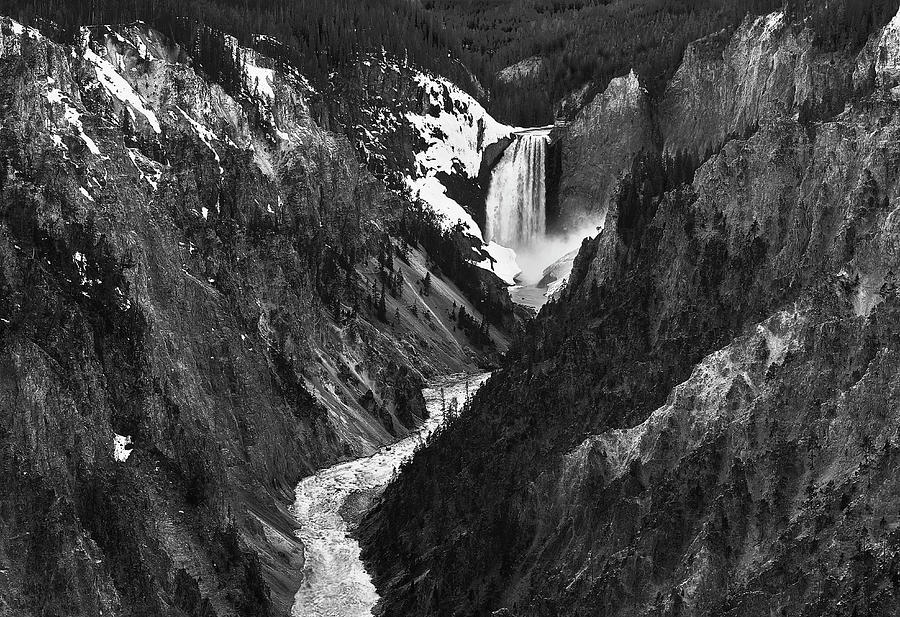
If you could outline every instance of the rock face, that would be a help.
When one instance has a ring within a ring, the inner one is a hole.
[[[815,48],[813,32],[787,20],[782,11],[746,21],[733,36],[713,35],[688,46],[681,66],[670,83],[660,104],[659,119],[663,151],[670,155],[680,152],[688,152],[698,156],[715,151],[731,137],[748,135],[769,117],[803,114],[803,121],[832,115],[842,109],[845,101],[853,94],[854,57],[839,53],[824,53]]]
[[[546,79],[547,75],[546,63],[541,56],[532,56],[505,68],[497,72],[496,77],[497,81],[505,85],[514,85],[523,86]]]
[[[722,31],[688,45],[681,65],[658,102],[651,105],[634,74],[612,81],[606,91],[581,107],[562,135],[563,162],[560,172],[560,218],[562,227],[583,219],[601,220],[620,188],[620,181],[637,159],[652,153],[669,165],[694,169],[734,137],[747,137],[771,117],[797,117],[803,122],[830,117],[842,110],[846,101],[856,92],[870,90],[869,71],[859,68],[856,55],[822,51],[815,46],[815,35],[800,24],[790,22],[781,11],[765,16],[747,19],[732,35]],[[891,64],[890,55],[876,59],[881,64]],[[894,27],[888,26],[883,37],[890,37]],[[578,92],[572,99],[584,98]],[[872,55],[864,51],[860,58]]]
[[[897,288],[900,193],[894,161],[900,157],[900,108],[891,91],[898,83],[889,60],[895,53],[891,24],[854,58],[834,59],[838,78],[827,69],[803,92],[784,67],[787,59],[747,47],[740,37],[756,31],[761,46],[776,32],[794,32],[775,15],[738,30],[727,49],[746,49],[748,78],[768,85],[761,90],[751,84],[737,97],[724,93],[708,134],[689,140],[689,130],[660,131],[673,144],[704,144],[736,131],[684,184],[666,190],[665,172],[648,164],[632,167],[613,203],[603,233],[581,249],[564,299],[545,308],[503,368],[480,390],[470,411],[413,461],[363,526],[363,541],[388,615],[891,615],[896,613],[900,567],[895,466],[900,448],[898,401],[900,298]],[[841,101],[847,105],[839,114],[814,122],[802,117],[803,101]],[[875,89],[848,95],[848,84],[867,82]],[[809,45],[804,35],[783,34],[784,40]],[[686,68],[672,82],[685,84]],[[800,56],[819,57],[813,46]],[[700,96],[692,104],[714,105]]]
[[[560,163],[560,175],[558,183],[558,195],[559,205],[555,223],[556,228],[581,227],[586,221],[601,224],[621,176],[630,169],[633,159],[641,153],[655,150],[656,142],[649,98],[635,73],[631,72],[628,76],[612,80],[604,92],[596,96],[559,135]]]
[[[14,615],[260,615],[285,613],[299,582],[304,556],[285,507],[298,477],[341,457],[366,452],[404,432],[424,414],[423,376],[471,368],[478,359],[442,312],[412,315],[405,303],[428,307],[411,283],[425,275],[424,256],[414,247],[404,261],[394,258],[394,240],[388,234],[403,211],[403,203],[361,165],[345,137],[322,130],[310,117],[314,92],[304,78],[226,40],[243,60],[227,91],[204,76],[194,59],[142,24],[84,30],[77,46],[59,44],[4,17],[0,21],[0,464],[0,613]],[[452,283],[435,277],[431,302],[468,304]],[[386,279],[400,276],[399,294],[384,293]],[[371,410],[360,402],[368,391],[376,405]]]

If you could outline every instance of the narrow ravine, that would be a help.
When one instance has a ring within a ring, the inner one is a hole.
[[[431,383],[424,393],[429,416],[416,433],[369,456],[333,466],[303,480],[296,488],[293,513],[300,527],[296,533],[305,548],[304,583],[295,596],[292,613],[297,617],[368,617],[378,600],[375,588],[361,561],[359,543],[349,535],[350,526],[341,513],[349,497],[361,495],[371,496],[384,488],[391,480],[402,462],[412,456],[416,447],[442,424],[450,411],[459,408],[487,378],[489,374],[449,376]]]

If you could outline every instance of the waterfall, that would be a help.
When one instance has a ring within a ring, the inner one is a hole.
[[[529,246],[544,236],[546,224],[545,199],[545,163],[547,147],[549,140],[549,130],[534,130],[517,135],[514,142],[507,148],[493,172],[486,202],[486,216],[485,239],[512,248]]]

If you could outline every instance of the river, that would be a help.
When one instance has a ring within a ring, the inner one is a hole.
[[[454,375],[434,381],[423,392],[430,416],[415,433],[367,457],[345,462],[323,470],[301,481],[295,492],[295,501],[292,512],[300,527],[296,533],[305,548],[304,583],[295,596],[292,614],[297,617],[369,617],[379,598],[360,557],[360,545],[350,534],[350,525],[342,515],[342,510],[350,497],[381,491],[391,480],[402,462],[411,457],[417,447],[445,421],[445,411],[461,406],[487,378],[488,374],[475,375]]]

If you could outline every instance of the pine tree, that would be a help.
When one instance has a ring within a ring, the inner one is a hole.
[[[128,109],[123,109],[120,121],[120,126],[124,141],[125,147],[135,147],[136,143],[134,139],[134,129],[132,120]]]
[[[386,304],[385,295],[385,290],[382,284],[381,292],[379,297],[378,306],[378,318],[383,322],[387,322]]]

